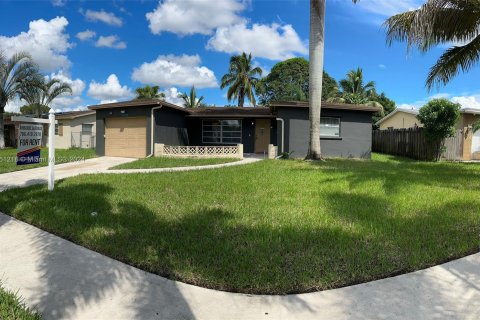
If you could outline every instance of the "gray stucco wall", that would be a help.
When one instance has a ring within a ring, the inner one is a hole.
[[[162,107],[162,108],[154,111],[155,117],[155,122],[154,139],[155,143],[162,143],[168,145],[188,145],[189,141],[187,129],[185,116],[185,112],[166,107]]]
[[[321,142],[322,154],[327,157],[363,158],[367,159],[371,159],[372,131],[372,112],[346,110],[324,109],[320,112],[322,117],[331,117],[340,118],[340,138],[329,138],[321,137]],[[291,108],[285,107],[278,109],[277,117],[284,119],[284,151],[289,152],[293,151],[292,156],[298,158],[305,157],[308,151],[309,131],[308,108]],[[281,124],[278,120],[277,125],[277,139],[279,146],[281,142]]]

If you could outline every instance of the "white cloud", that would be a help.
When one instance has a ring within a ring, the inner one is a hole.
[[[6,105],[5,107],[5,111],[8,112],[12,112],[19,113],[20,111],[20,107],[21,107],[27,104],[26,101],[15,98],[16,99],[9,100]]]
[[[471,96],[456,96],[452,98],[451,99],[452,102],[459,103],[462,107],[463,108],[480,108],[480,95],[475,95]]]
[[[87,30],[80,32],[77,33],[76,36],[79,40],[84,41],[89,40],[95,37],[96,36],[96,32],[92,31],[88,29]]]
[[[84,13],[86,20],[92,22],[97,22],[99,21],[107,24],[113,26],[119,27],[123,25],[123,23],[122,19],[118,17],[113,13],[107,12],[103,10],[99,11],[96,11],[88,9]],[[83,13],[83,10],[80,12]]]
[[[425,1],[421,0],[398,0],[394,1],[382,0],[361,0],[357,5],[359,9],[366,11],[370,13],[384,17],[389,17],[401,13],[408,11],[414,10],[420,7]]]
[[[93,81],[89,84],[89,88],[87,94],[91,97],[95,99],[100,100],[104,102],[108,100],[123,100],[131,98],[133,94],[131,90],[126,86],[122,86],[119,82],[118,78],[115,74],[111,74],[107,79],[105,83],[98,83]]]
[[[112,35],[108,36],[100,36],[96,42],[95,45],[97,47],[106,47],[116,49],[125,49],[127,46],[125,42],[124,41],[120,41],[120,38],[116,35]]]
[[[12,55],[16,52],[23,51],[30,53],[32,57],[42,70],[49,72],[57,70],[59,68],[68,69],[71,63],[65,54],[66,51],[74,45],[69,42],[69,35],[64,31],[68,24],[68,20],[63,17],[57,17],[48,21],[42,19],[31,21],[27,32],[21,32],[19,35],[10,37],[0,36],[0,51],[4,52],[8,55]]]
[[[201,60],[198,55],[184,55],[180,56],[168,55],[160,55],[157,59],[149,63],[145,62],[139,67],[134,69],[132,75],[132,79],[147,84],[153,84],[165,87],[175,86],[184,87],[189,87],[194,85],[198,88],[214,87],[218,86],[216,78],[213,71],[204,66],[200,66]]]
[[[65,73],[62,70],[57,73],[53,73],[46,77],[48,79],[54,78],[59,80],[70,85],[72,89],[72,94],[65,94],[61,95],[54,99],[51,106],[56,110],[72,110],[79,107],[79,105],[83,103],[83,100],[81,96],[86,86],[84,81],[80,79],[72,79]]]
[[[243,18],[237,14],[244,10],[246,6],[244,1],[238,0],[219,0],[215,1],[209,0],[184,0],[180,1],[174,0],[166,0],[164,1],[159,1],[158,7],[152,12],[147,13],[146,17],[149,22],[149,26],[152,33],[159,34],[164,31],[172,32],[181,35],[188,35],[197,33],[206,35],[212,33],[216,28],[229,26],[243,21]]]
[[[382,69],[386,69],[387,68],[386,65],[382,64],[379,64],[378,67]]]
[[[58,7],[60,7],[65,6],[65,5],[67,1],[68,0],[51,0],[52,5]]]
[[[165,95],[165,99],[166,101],[174,104],[179,106],[183,106],[183,99],[181,98],[181,94],[176,87],[172,87],[162,91]]]
[[[306,55],[308,51],[306,44],[301,40],[299,36],[291,25],[281,25],[274,23],[270,25],[256,24],[249,28],[246,23],[242,23],[231,26],[218,28],[214,36],[207,42],[207,48],[213,50],[231,54],[244,52],[251,53],[255,57],[259,57],[274,60],[282,60],[301,55]]]
[[[414,108],[418,109],[425,105],[429,101],[433,99],[438,99],[442,98],[447,99],[455,103],[459,103],[462,108],[480,108],[480,94],[467,95],[459,96],[453,96],[452,94],[444,93],[439,93],[429,97],[410,103],[406,103],[398,105],[398,107],[405,108]]]

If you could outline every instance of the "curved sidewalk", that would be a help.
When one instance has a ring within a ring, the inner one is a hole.
[[[282,296],[260,296],[230,293],[211,290],[169,280],[140,270],[94,252],[0,213],[0,278],[5,288],[16,291],[25,298],[26,303],[41,312],[45,319],[262,319],[474,319],[480,318],[480,253],[421,271],[350,287],[314,293]]]
[[[176,172],[189,171],[204,170],[235,166],[253,163],[262,160],[257,158],[244,158],[244,159],[237,161],[218,164],[211,165],[193,166],[181,167],[163,168],[141,169],[115,169],[103,171],[102,173],[122,174],[137,173],[147,173],[170,172]]]

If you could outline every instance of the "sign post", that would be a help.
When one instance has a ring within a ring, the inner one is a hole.
[[[55,155],[55,142],[54,144],[55,138],[55,113],[52,107],[49,112],[49,131],[48,144],[49,148],[48,161],[48,189],[49,191],[53,191],[54,187],[54,177]]]

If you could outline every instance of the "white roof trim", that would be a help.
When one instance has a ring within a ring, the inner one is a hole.
[[[418,115],[419,113],[418,109],[416,109],[396,108],[394,111],[389,114],[378,121],[377,120],[376,125],[379,125],[397,113],[402,112],[414,115]]]
[[[480,108],[464,108],[459,112],[469,114],[480,115]]]

